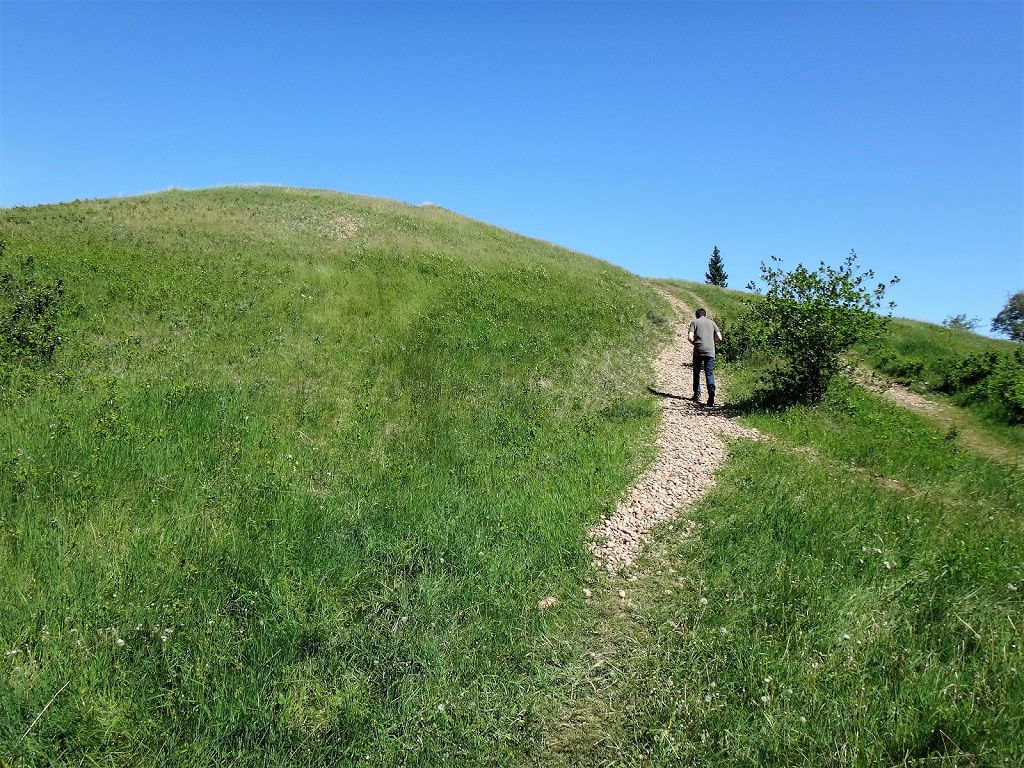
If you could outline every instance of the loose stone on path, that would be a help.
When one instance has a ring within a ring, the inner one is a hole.
[[[715,473],[727,454],[720,435],[764,439],[759,431],[738,425],[718,409],[707,409],[687,399],[692,395],[692,348],[686,339],[686,328],[694,313],[684,304],[666,291],[658,291],[672,304],[674,338],[653,363],[656,380],[654,388],[661,396],[662,417],[657,438],[657,455],[610,517],[606,517],[590,531],[594,566],[616,572],[632,565],[644,543],[649,540],[649,531],[658,523],[678,516],[683,508],[701,498],[715,483]],[[688,536],[696,524],[691,519],[683,522],[683,534]],[[721,398],[722,383],[717,379],[718,393]]]

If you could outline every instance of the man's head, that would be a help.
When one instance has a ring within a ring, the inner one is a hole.
[[[707,313],[705,308],[699,308],[696,312],[696,317],[699,318],[705,317]]]

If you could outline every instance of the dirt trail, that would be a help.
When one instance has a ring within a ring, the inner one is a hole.
[[[656,524],[678,515],[682,508],[703,496],[715,483],[715,474],[727,454],[721,435],[763,439],[761,432],[735,424],[728,408],[707,408],[692,402],[692,348],[686,339],[686,328],[693,315],[692,310],[675,296],[654,287],[673,307],[673,338],[654,362],[655,384],[650,388],[658,394],[663,412],[657,439],[657,456],[612,514],[591,530],[591,549],[596,567],[617,571],[632,565],[640,549],[649,538],[649,532]],[[717,378],[717,402],[722,403],[725,395],[721,378]],[[684,535],[692,530],[693,522],[683,521]]]
[[[1024,458],[1011,448],[1003,445],[970,424],[967,416],[961,409],[943,402],[929,399],[864,367],[859,367],[854,372],[853,381],[868,390],[884,397],[897,405],[923,415],[941,428],[955,432],[955,439],[962,447],[985,457],[1024,468]]]

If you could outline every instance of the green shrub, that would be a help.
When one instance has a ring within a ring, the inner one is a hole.
[[[996,404],[1001,410],[1007,422],[1011,424],[1024,423],[1024,350],[1018,349],[1012,354],[1004,354],[994,365],[991,374],[986,381],[987,398]]]
[[[983,352],[967,356],[957,361],[947,361],[943,371],[940,390],[949,394],[955,394],[972,389],[983,383],[999,362],[1001,355],[995,352]]]
[[[843,368],[843,354],[856,343],[864,343],[880,337],[886,329],[888,317],[877,315],[887,285],[881,282],[873,289],[864,288],[865,281],[874,277],[872,270],[859,274],[856,254],[852,251],[839,268],[834,268],[821,262],[815,271],[800,265],[788,272],[761,264],[761,278],[767,288],[764,301],[752,305],[747,316],[748,332],[765,351],[774,351],[779,362],[778,376],[772,376],[775,388],[763,394],[766,400],[777,403],[816,402],[822,399],[833,376]],[[758,290],[752,282],[748,288]],[[890,286],[899,280],[893,277]]]
[[[883,372],[901,381],[907,383],[921,379],[925,374],[925,367],[922,361],[903,355],[896,354],[884,360],[880,367]]]
[[[34,275],[15,274],[6,270],[0,273],[0,380],[8,381],[12,373],[19,367],[34,369],[50,364],[61,340],[58,328],[59,317],[64,303],[65,292],[63,280],[45,281]],[[30,258],[24,265],[26,271],[31,270],[32,263]],[[4,251],[0,242],[0,257]]]
[[[979,404],[999,420],[1011,424],[1024,423],[1024,353],[1019,349],[1010,354],[992,351],[980,352],[958,359],[947,359],[937,389],[952,396],[959,405]]]

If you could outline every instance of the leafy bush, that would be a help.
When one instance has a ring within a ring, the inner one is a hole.
[[[971,389],[983,383],[992,372],[1000,360],[1001,355],[996,352],[982,352],[957,360],[947,361],[943,374],[940,389],[949,394],[956,394],[962,391]]]
[[[980,318],[976,317],[968,318],[965,312],[955,315],[949,315],[943,320],[942,325],[951,329],[964,330],[970,332],[975,332],[980,322]]]
[[[58,319],[63,306],[65,293],[63,281],[59,279],[51,282],[41,280],[33,275],[17,275],[12,272],[1,272],[0,277],[0,380],[7,381],[17,367],[38,368],[50,363],[61,340],[58,330]],[[31,259],[25,263],[23,271],[31,270]],[[0,256],[3,252],[3,245],[0,241]]]
[[[872,270],[859,274],[856,253],[852,251],[839,268],[834,268],[821,261],[817,270],[810,270],[800,264],[790,272],[761,263],[761,278],[767,287],[764,301],[752,304],[746,318],[748,333],[762,349],[774,351],[780,364],[772,386],[763,394],[767,400],[775,403],[818,402],[823,397],[833,376],[843,368],[842,355],[856,343],[868,342],[881,336],[886,329],[888,317],[876,314],[883,300],[886,284],[881,282],[873,289],[864,288],[865,281],[875,277]],[[748,288],[761,293],[752,281]],[[889,285],[899,282],[894,276]]]
[[[1005,334],[1012,340],[1018,342],[1024,342],[1024,289],[1009,297],[1003,308],[992,321],[991,327],[992,331]]]
[[[1024,350],[1017,349],[1012,353],[984,352],[971,355],[957,361],[951,361],[945,371],[940,389],[951,395],[962,404],[973,402],[986,404],[999,419],[1010,424],[1024,423]]]
[[[1004,355],[995,367],[987,383],[989,399],[995,401],[1003,410],[1009,423],[1014,424],[1024,423],[1024,350],[1018,349],[1011,355]]]
[[[716,354],[719,359],[730,362],[738,362],[749,358],[755,349],[757,339],[750,326],[745,320],[746,314],[740,314],[737,320],[733,320],[726,317],[719,317],[716,321],[724,337],[721,342],[716,343]]]

